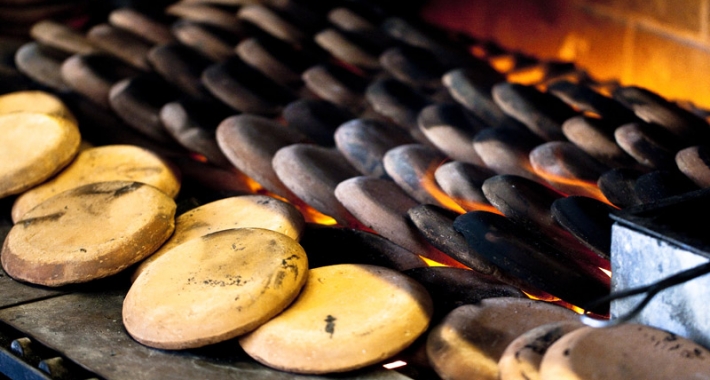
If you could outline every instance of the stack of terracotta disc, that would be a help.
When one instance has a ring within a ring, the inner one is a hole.
[[[0,96],[0,128],[3,132],[0,140],[2,160],[0,175],[2,186],[0,197],[16,196],[12,211],[14,225],[5,240],[0,257],[5,271],[17,280],[48,286],[60,286],[73,283],[82,283],[116,274],[147,257],[158,249],[173,232],[176,206],[174,199],[180,188],[180,178],[160,157],[142,148],[127,145],[105,146],[80,150],[81,136],[74,116],[57,97],[41,91],[25,91]]]

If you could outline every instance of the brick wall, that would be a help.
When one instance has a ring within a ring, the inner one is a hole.
[[[507,49],[518,50],[544,58],[553,58],[573,61],[599,79],[616,79],[623,84],[647,87],[671,99],[689,100],[704,108],[710,108],[710,0],[429,0],[422,9],[422,16],[428,21],[481,38],[497,42]]]

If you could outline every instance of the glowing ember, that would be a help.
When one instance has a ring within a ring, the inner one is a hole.
[[[561,191],[569,195],[581,195],[590,197],[598,200],[617,208],[605,196],[598,187],[596,183],[584,181],[577,179],[566,178],[564,177],[541,171],[535,171],[536,174],[541,177],[553,186],[556,190]]]
[[[612,277],[612,272],[609,270],[602,268],[598,268],[603,272],[607,275],[607,276]]]
[[[449,265],[438,262],[420,255],[419,257],[430,267],[448,267]]]
[[[392,369],[400,368],[407,365],[407,363],[401,360],[399,360],[389,363],[383,365],[384,368],[387,369],[391,370]]]
[[[194,160],[200,162],[204,163],[208,163],[208,158],[203,155],[199,153],[194,152],[190,152],[192,153],[189,153],[189,157]]]
[[[421,186],[428,194],[439,202],[443,206],[457,213],[462,214],[467,211],[459,205],[455,200],[442,191],[438,184],[436,182],[435,175],[436,169],[444,162],[431,166],[421,177],[420,182]]]
[[[546,70],[543,65],[535,65],[537,66],[528,67],[518,70],[511,71],[507,73],[506,78],[509,82],[521,84],[526,85],[534,85],[542,82],[546,79],[547,75]]]

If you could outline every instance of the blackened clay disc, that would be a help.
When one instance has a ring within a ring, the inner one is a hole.
[[[577,314],[568,309],[544,302],[518,298],[501,297],[482,300],[479,304],[471,304],[460,306],[448,314],[441,323],[430,331],[427,341],[427,355],[435,370],[442,378],[456,380],[460,379],[495,380],[499,379],[498,361],[508,345],[520,335],[535,327],[553,322],[577,319]]]
[[[153,262],[150,268],[139,276],[130,288],[123,305],[123,322],[129,334],[140,343],[152,347],[166,349],[182,349],[198,347],[230,339],[252,330],[282,311],[295,298],[305,282],[308,270],[307,259],[302,247],[294,240],[280,233],[259,228],[240,228],[215,232],[177,246]]]
[[[87,149],[79,153],[72,162],[58,174],[49,180],[26,191],[17,198],[13,205],[12,212],[13,221],[17,222],[27,212],[35,206],[47,199],[64,191],[91,183],[116,180],[142,182],[155,187],[174,199],[181,187],[181,180],[179,174],[154,152],[137,146],[129,145],[106,145],[104,146]]]
[[[295,207],[290,204],[265,195],[247,195],[225,198],[202,205],[178,216],[175,223],[175,231],[168,241],[156,252],[138,266],[133,276],[134,279],[162,255],[168,252],[173,248],[188,241],[215,232],[235,228],[261,228],[278,232],[298,241],[304,228],[304,220],[302,215]]]
[[[90,184],[58,194],[35,207],[13,226],[5,241],[2,251],[2,266],[9,275],[18,280],[46,286],[60,286],[65,284],[86,282],[115,274],[153,253],[174,231],[175,201],[154,187],[136,182],[114,181]]]
[[[589,380],[594,379],[617,380],[636,379],[658,380],[673,379],[706,379],[710,371],[710,351],[692,341],[652,327],[636,324],[623,324],[612,328],[595,329],[590,327],[582,328],[565,335],[551,346],[543,358],[540,369],[541,378],[566,380],[571,379]]]
[[[427,329],[432,312],[432,301],[424,287],[407,276],[387,268],[367,265],[344,264],[317,268],[310,271],[307,282],[299,298],[281,314],[240,339],[240,344],[251,357],[270,367],[291,372],[317,374],[348,371],[379,362],[392,356],[408,346]]]
[[[19,112],[0,115],[0,172],[0,198],[10,195],[20,193],[43,182],[67,165],[75,156],[78,152],[81,138],[79,130],[75,122],[62,118],[39,113]]]
[[[503,353],[498,363],[501,380],[540,380],[539,367],[545,353],[549,347],[564,335],[585,326],[578,320],[570,320],[541,325],[526,332],[511,342]]]

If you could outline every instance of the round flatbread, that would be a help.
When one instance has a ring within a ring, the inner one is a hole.
[[[0,114],[0,198],[22,192],[43,182],[67,165],[78,153],[81,137],[76,123],[65,118],[40,113],[18,112]]]
[[[177,217],[175,231],[169,240],[156,252],[138,266],[133,276],[134,281],[152,262],[176,246],[207,234],[227,229],[242,228],[262,228],[281,233],[297,241],[299,240],[305,226],[303,215],[295,207],[290,204],[265,195],[245,195],[217,200],[193,209]]]
[[[24,214],[38,204],[51,197],[64,191],[90,183],[112,181],[131,181],[145,183],[155,187],[166,193],[169,197],[173,198],[178,194],[181,183],[176,171],[156,154],[147,149],[131,145],[108,145],[84,150],[77,155],[75,159],[54,178],[25,192],[16,199],[12,209],[12,219],[16,222],[22,218]]]
[[[298,299],[281,314],[240,339],[241,346],[251,357],[268,366],[288,372],[317,374],[348,371],[379,362],[392,356],[408,346],[424,332],[429,324],[433,308],[431,298],[422,285],[401,273],[379,266],[348,264],[340,264],[310,270],[307,283]]]
[[[27,213],[24,218],[12,227],[4,243],[1,256],[2,266],[9,275],[18,280],[48,286],[59,286],[72,283],[81,283],[115,274],[153,253],[173,233],[176,204],[173,199],[154,187],[136,182],[115,181],[90,184],[61,193],[45,201]]]
[[[152,263],[133,283],[124,301],[123,308],[123,322],[129,334],[137,341],[147,346],[164,349],[183,349],[199,347],[233,338],[252,330],[280,312],[295,299],[305,282],[308,272],[307,258],[304,250],[296,241],[283,234],[265,229],[251,228],[241,228],[221,231],[205,235],[174,247]]]

